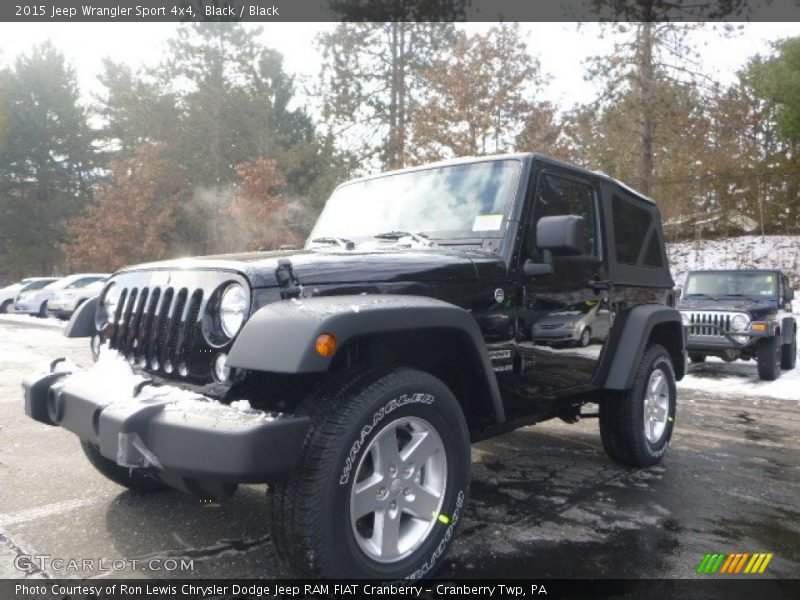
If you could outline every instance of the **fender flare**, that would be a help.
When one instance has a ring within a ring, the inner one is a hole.
[[[91,337],[97,333],[95,322],[95,316],[97,304],[99,299],[99,295],[83,301],[72,315],[64,331],[64,335],[69,338]]]
[[[791,343],[792,339],[796,332],[796,322],[793,316],[787,316],[782,319],[780,327],[781,333],[781,344],[787,344]]]
[[[654,328],[663,324],[669,324],[679,332],[680,347],[679,352],[682,361],[674,365],[678,379],[681,379],[685,369],[686,346],[685,339],[685,331],[680,313],[676,309],[658,304],[636,305],[618,317],[623,321],[614,326],[621,325],[621,331],[613,342],[614,353],[611,357],[603,388],[611,390],[626,390],[632,387],[638,362],[644,352]],[[674,363],[677,354],[671,349]]]
[[[359,337],[372,334],[422,331],[433,329],[455,331],[462,334],[470,352],[465,353],[474,368],[478,370],[484,386],[482,393],[490,403],[497,424],[506,419],[499,389],[484,340],[475,319],[468,311],[447,302],[427,297],[403,295],[345,295],[307,298],[270,303],[257,310],[244,325],[228,354],[227,365],[236,368],[281,373],[319,373],[327,371],[334,357],[323,357],[316,352],[314,342],[321,333],[330,333],[337,339],[337,349]]]

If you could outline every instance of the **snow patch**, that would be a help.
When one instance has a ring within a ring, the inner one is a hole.
[[[66,321],[54,318],[41,318],[25,314],[0,314],[0,323],[4,322],[24,324],[43,327],[61,328],[62,329],[66,327]]]
[[[716,357],[708,357],[705,363],[689,366],[688,372],[682,381],[678,382],[678,387],[710,392],[714,394],[722,394],[751,397],[756,406],[760,397],[768,397],[785,400],[793,400],[800,405],[800,368],[782,372],[776,381],[762,381],[758,379],[756,361],[737,361],[729,364]]]
[[[671,271],[677,286],[684,286],[687,271],[699,269],[780,269],[789,277],[796,289],[800,287],[800,236],[775,235],[761,236],[748,235],[714,240],[687,241],[667,244],[667,249]]]

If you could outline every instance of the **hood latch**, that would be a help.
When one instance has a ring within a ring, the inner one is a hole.
[[[287,299],[300,297],[302,293],[302,286],[294,273],[292,264],[290,259],[282,258],[278,260],[278,265],[275,271],[275,275],[278,285],[281,290],[281,299]]]

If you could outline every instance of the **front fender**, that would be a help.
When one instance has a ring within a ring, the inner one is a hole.
[[[95,321],[95,314],[99,295],[85,301],[75,310],[68,323],[65,329],[64,335],[69,338],[90,337],[97,333]]]
[[[327,371],[334,357],[323,357],[315,351],[315,341],[321,333],[330,333],[337,339],[337,348],[342,348],[349,341],[368,334],[429,330],[454,330],[462,333],[470,347],[464,355],[471,355],[473,366],[479,369],[498,422],[504,420],[501,396],[484,341],[476,321],[468,311],[447,302],[425,297],[400,295],[350,295],[308,298],[271,303],[257,310],[244,326],[234,343],[227,360],[230,367],[280,373],[318,373]]]
[[[684,371],[685,353],[685,334],[680,313],[676,309],[658,304],[646,304],[633,307],[621,315],[622,322],[614,325],[621,327],[621,331],[612,342],[614,350],[603,388],[614,390],[626,390],[632,387],[638,364],[656,328],[674,335],[660,337],[659,341],[665,344],[669,341],[667,349],[672,355],[677,378],[681,379]]]

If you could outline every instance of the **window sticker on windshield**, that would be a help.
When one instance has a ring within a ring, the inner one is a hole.
[[[482,215],[476,216],[472,227],[472,231],[492,231],[499,230],[502,224],[503,214],[490,214],[488,215]]]

